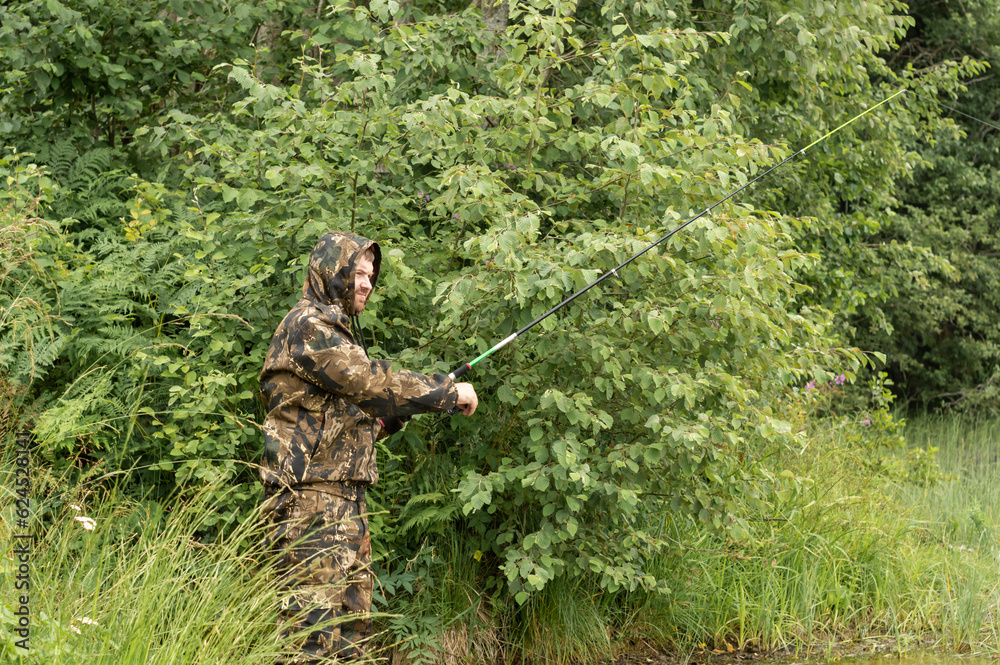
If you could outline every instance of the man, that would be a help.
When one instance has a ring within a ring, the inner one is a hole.
[[[430,376],[392,368],[388,361],[369,359],[356,317],[363,310],[379,276],[381,252],[377,243],[349,233],[330,233],[322,237],[311,254],[302,298],[287,314],[274,334],[261,375],[261,388],[269,406],[264,425],[267,464],[260,471],[265,490],[264,512],[273,524],[273,538],[280,554],[279,589],[282,593],[282,633],[314,627],[293,663],[304,663],[332,656],[347,659],[359,657],[371,631],[370,612],[373,583],[364,490],[378,479],[374,440],[399,430],[408,416],[457,408],[470,417],[479,402],[474,387],[439,374]],[[298,614],[297,626],[289,623]]]

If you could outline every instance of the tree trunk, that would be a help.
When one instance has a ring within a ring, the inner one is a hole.
[[[509,11],[508,0],[503,0],[498,3],[494,0],[481,0],[483,14],[485,25],[487,29],[496,33],[504,32],[507,28]]]

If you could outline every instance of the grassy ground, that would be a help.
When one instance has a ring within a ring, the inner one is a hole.
[[[905,650],[928,641],[953,652],[1000,653],[998,535],[1000,531],[1000,473],[997,456],[1000,422],[969,423],[951,419],[918,419],[907,424],[906,439],[919,452],[894,456],[899,465],[885,479],[872,471],[886,467],[875,452],[844,444],[849,431],[836,425],[816,434],[809,449],[788,464],[803,481],[801,495],[774,510],[770,521],[755,521],[755,534],[746,544],[720,543],[705,539],[672,563],[674,594],[668,602],[649,601],[650,622],[669,627],[681,652],[842,648],[852,643]],[[936,454],[945,477],[936,479],[921,450]],[[691,542],[692,533],[677,533],[677,540]]]
[[[521,608],[506,600],[503,590],[483,588],[483,571],[457,537],[438,545],[435,564],[413,592],[390,597],[383,607],[393,614],[380,617],[382,656],[396,663],[447,662],[603,663],[633,653],[669,652],[681,658],[742,650],[841,649],[847,643],[907,649],[931,639],[945,650],[1000,654],[1000,546],[1000,449],[1000,421],[977,423],[940,419],[911,420],[905,433],[910,444],[926,451],[933,447],[946,477],[927,484],[934,472],[919,455],[895,457],[899,465],[885,475],[886,460],[857,444],[856,429],[834,422],[815,430],[807,447],[777,462],[792,478],[786,502],[751,513],[754,534],[746,542],[726,542],[654,510],[636,518],[656,521],[674,545],[649,561],[650,569],[671,583],[667,596],[610,594],[585,582],[555,582]],[[274,628],[277,601],[263,548],[264,534],[251,521],[225,542],[205,545],[196,538],[202,519],[211,509],[198,498],[181,504],[143,501],[117,494],[108,482],[107,491],[39,498],[31,509],[51,526],[32,551],[32,649],[26,657],[14,649],[17,600],[13,587],[17,563],[7,546],[0,559],[0,662],[47,663],[272,663],[279,651]],[[2,478],[0,541],[12,543],[15,507],[10,476]]]
[[[52,525],[35,542],[29,557],[31,587],[27,592],[32,619],[28,654],[14,648],[17,638],[8,631],[18,595],[12,589],[14,561],[4,552],[2,590],[4,631],[0,635],[0,662],[47,663],[173,663],[274,662],[275,646],[272,634],[275,597],[264,571],[265,555],[260,547],[240,548],[239,540],[254,542],[260,538],[260,529],[248,524],[236,532],[230,540],[207,547],[196,537],[210,508],[197,499],[181,504],[140,501],[118,494],[111,485],[108,491],[37,499],[31,509]],[[11,499],[6,495],[0,503],[4,516],[0,540],[11,543]]]
[[[909,442],[924,449],[937,448],[936,457],[949,479],[933,485],[907,484],[898,487],[895,496],[909,517],[917,554],[929,560],[939,559],[943,562],[934,569],[938,579],[936,600],[940,608],[939,633],[946,644],[958,650],[969,649],[996,654],[1000,651],[1000,539],[1000,421],[965,422],[953,419],[927,418],[911,422],[907,432]]]

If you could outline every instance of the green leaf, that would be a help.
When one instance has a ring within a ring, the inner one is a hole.
[[[256,190],[246,189],[240,189],[236,197],[236,202],[242,210],[248,210],[253,206],[257,199],[257,194]]]

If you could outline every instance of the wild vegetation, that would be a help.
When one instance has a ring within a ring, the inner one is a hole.
[[[305,258],[321,233],[340,228],[378,239],[385,249],[379,287],[362,318],[372,353],[420,371],[449,371],[533,319],[578,288],[795,151],[834,131],[826,140],[585,295],[474,370],[483,405],[474,418],[419,417],[379,448],[382,481],[370,493],[383,652],[417,663],[437,660],[562,662],[598,659],[638,646],[675,650],[790,647],[848,634],[941,635],[952,647],[989,645],[982,565],[981,547],[912,527],[906,493],[946,485],[933,456],[891,413],[892,389],[908,404],[990,414],[996,408],[996,130],[940,106],[939,101],[994,123],[999,11],[986,1],[965,9],[893,2],[754,1],[450,3],[159,0],[121,5],[89,0],[30,0],[0,7],[0,177],[0,438],[33,431],[35,530],[40,537],[36,585],[57,590],[44,613],[42,661],[273,661],[273,597],[255,515],[263,413],[256,378],[274,327],[299,296]],[[847,127],[840,125],[901,89],[907,92]],[[97,530],[80,530],[72,504],[93,515]],[[176,583],[176,593],[158,599],[143,590]],[[78,614],[102,626],[86,637]]]

